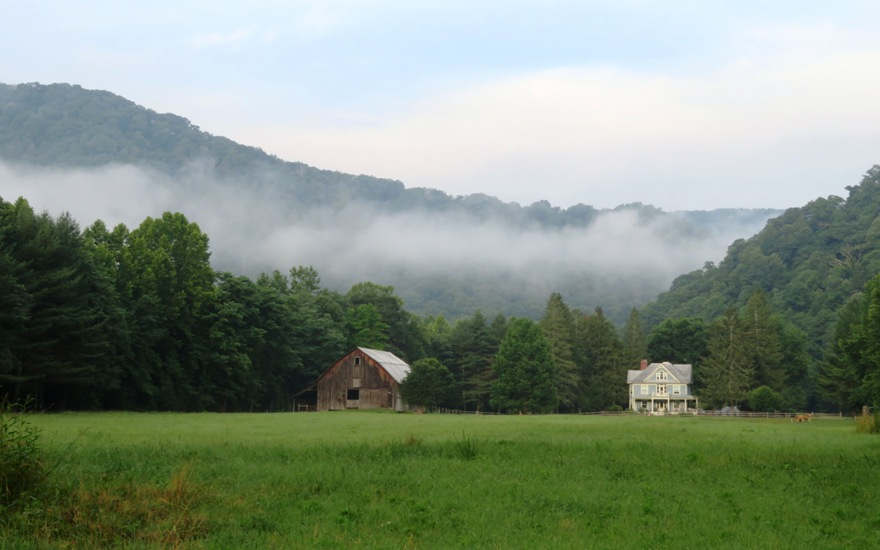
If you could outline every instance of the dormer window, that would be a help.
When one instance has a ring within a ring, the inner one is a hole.
[[[667,379],[667,372],[663,370],[659,370],[656,375],[656,379],[659,381],[666,381]]]

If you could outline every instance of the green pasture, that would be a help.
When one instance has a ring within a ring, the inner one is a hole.
[[[384,412],[334,412],[326,413],[245,414],[76,413],[31,416],[40,429],[50,473],[43,488],[0,520],[0,548],[440,548],[875,548],[880,528],[880,437],[856,433],[852,420],[820,420],[796,425],[787,420],[754,420],[721,418],[617,416],[473,416],[399,414]]]

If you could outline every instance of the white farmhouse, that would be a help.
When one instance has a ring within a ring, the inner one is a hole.
[[[673,364],[668,362],[647,364],[647,360],[642,360],[640,370],[628,370],[627,381],[629,388],[629,408],[634,411],[662,414],[670,413],[677,414],[695,411],[698,406],[698,399],[689,393],[692,382],[692,366],[688,364]]]

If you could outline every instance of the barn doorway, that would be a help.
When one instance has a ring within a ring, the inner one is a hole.
[[[346,408],[353,409],[359,408],[359,404],[360,392],[359,388],[351,388],[347,390],[346,399]]]

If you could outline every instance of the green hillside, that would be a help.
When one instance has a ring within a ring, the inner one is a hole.
[[[880,166],[875,166],[867,172],[860,184],[848,187],[848,198],[833,196],[817,199],[802,207],[790,209],[780,216],[769,221],[763,230],[751,238],[738,240],[731,245],[726,256],[718,265],[708,264],[702,269],[677,277],[671,288],[642,310],[648,325],[654,325],[667,318],[694,317],[710,320],[721,316],[729,306],[744,306],[755,290],[761,289],[767,293],[772,308],[807,333],[810,353],[815,358],[821,357],[830,338],[838,310],[854,295],[862,291],[866,282],[880,273]]]

